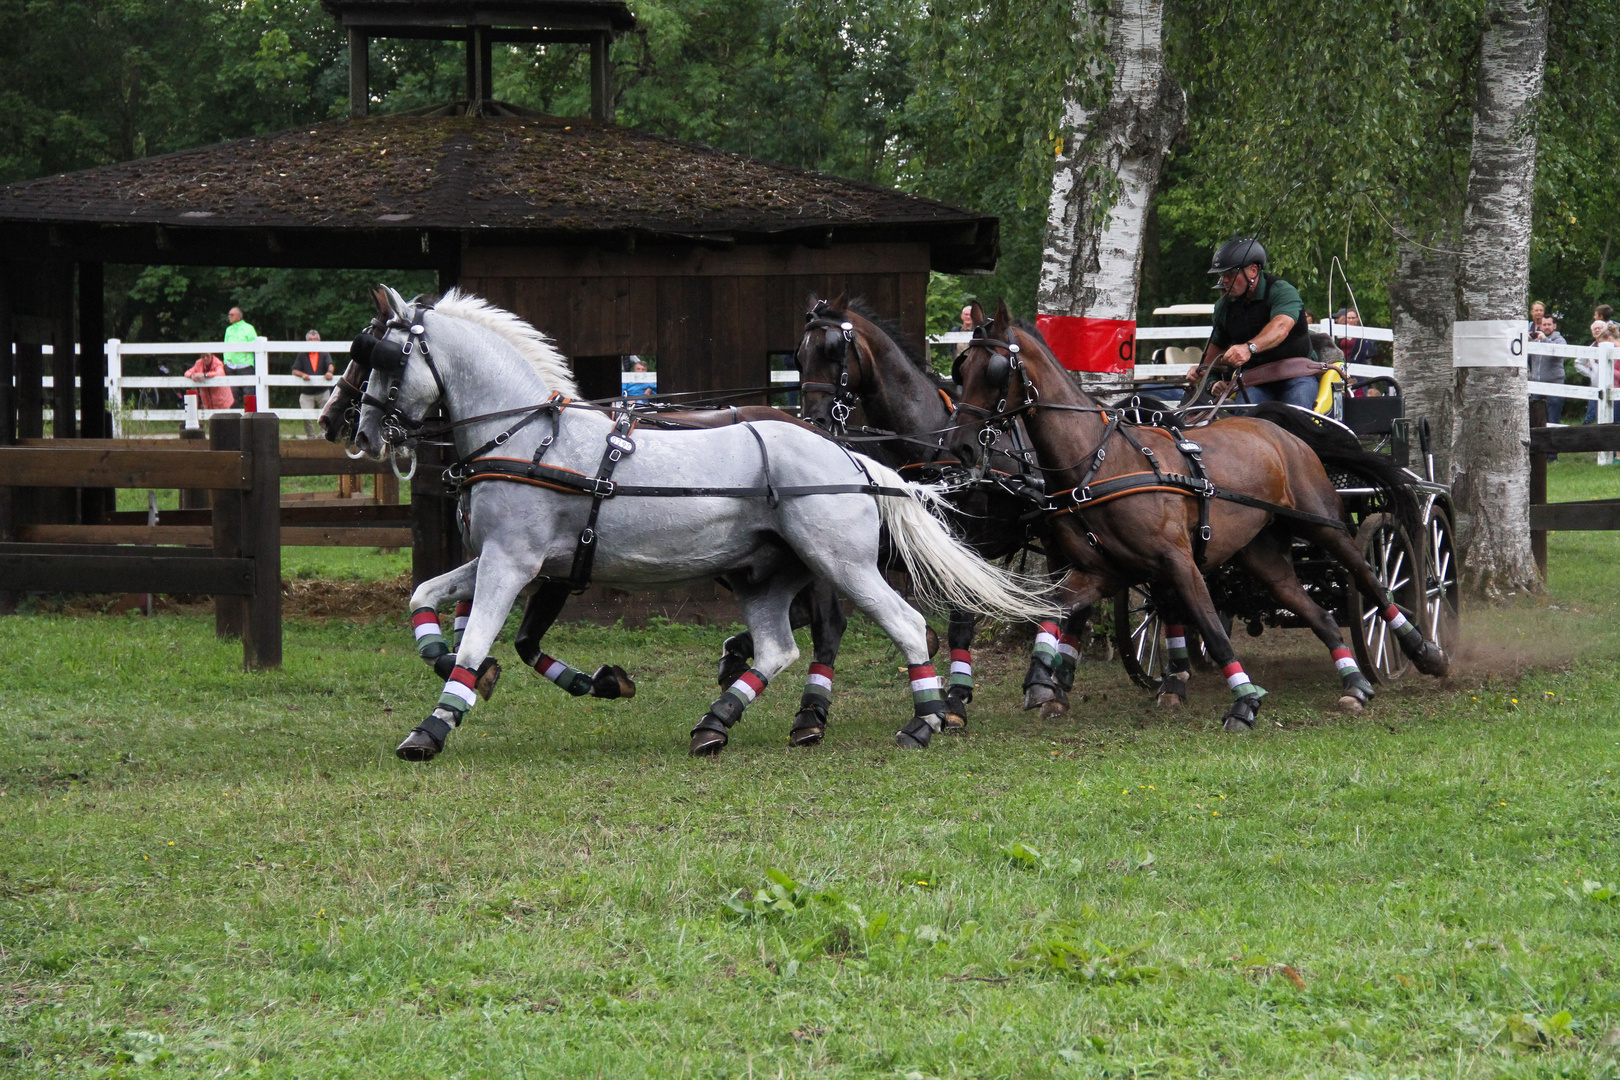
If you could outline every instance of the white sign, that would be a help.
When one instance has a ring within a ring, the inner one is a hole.
[[[1459,321],[1453,325],[1453,367],[1524,367],[1526,363],[1525,354],[1527,319]]]

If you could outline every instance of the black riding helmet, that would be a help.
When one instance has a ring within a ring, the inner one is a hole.
[[[1267,261],[1266,251],[1259,241],[1251,237],[1235,237],[1223,243],[1215,252],[1209,273],[1216,276],[1254,264],[1265,265]]]

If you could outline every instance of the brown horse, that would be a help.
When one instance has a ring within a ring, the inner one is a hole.
[[[991,321],[975,305],[976,336],[957,363],[962,392],[951,444],[962,461],[976,461],[988,430],[1021,416],[1047,477],[1053,538],[1075,568],[1061,583],[1065,601],[1076,612],[1141,581],[1169,586],[1198,629],[1214,661],[1223,669],[1235,699],[1223,719],[1227,732],[1251,730],[1265,692],[1245,675],[1210,596],[1203,573],[1235,558],[1286,608],[1303,617],[1330,651],[1344,683],[1341,705],[1358,710],[1374,692],[1345,648],[1335,619],[1312,600],[1293,573],[1291,537],[1298,536],[1319,546],[1344,566],[1363,595],[1376,605],[1417,669],[1444,676],[1448,659],[1397,607],[1353,543],[1339,495],[1323,464],[1354,472],[1375,485],[1411,535],[1418,535],[1416,503],[1393,462],[1362,450],[1353,438],[1286,406],[1261,406],[1256,416],[1226,418],[1186,434],[1128,423],[1080,390],[1034,329],[1014,324],[1003,302]],[[1179,705],[1180,687],[1165,686],[1160,700]]]

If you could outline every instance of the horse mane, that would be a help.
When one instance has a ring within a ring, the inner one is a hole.
[[[512,345],[550,389],[570,398],[578,397],[579,389],[567,360],[549,337],[515,314],[495,306],[481,298],[452,287],[442,295],[432,308],[435,312],[459,318],[491,331]],[[397,314],[404,314],[411,306],[393,288],[386,290]]]
[[[898,319],[878,313],[864,297],[858,297],[847,301],[846,309],[860,316],[880,329],[890,338],[899,350],[918,370],[931,377],[938,377],[925,353],[914,339],[903,328]]]

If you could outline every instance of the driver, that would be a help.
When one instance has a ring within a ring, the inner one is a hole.
[[[1212,336],[1199,365],[1188,376],[1194,382],[1211,366],[1250,371],[1280,360],[1297,357],[1315,359],[1306,324],[1302,320],[1303,303],[1297,288],[1264,270],[1268,255],[1257,239],[1245,237],[1227,240],[1215,252],[1209,272],[1218,278],[1215,287],[1223,293],[1214,308]],[[1247,404],[1278,400],[1312,410],[1318,397],[1318,375],[1303,375],[1245,387],[1235,400]],[[1218,382],[1211,388],[1218,398],[1227,385]]]

